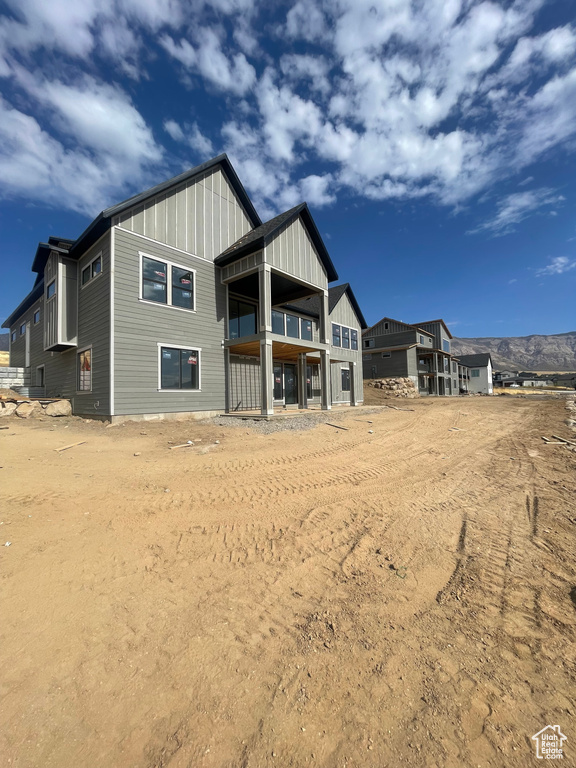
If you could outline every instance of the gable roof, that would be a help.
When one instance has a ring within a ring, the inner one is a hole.
[[[338,275],[306,203],[304,202],[264,223],[247,233],[225,250],[214,260],[215,264],[222,267],[246,255],[264,247],[282,227],[300,216],[327,272],[328,283],[338,279]]]
[[[44,279],[39,279],[41,280],[36,282],[33,288],[27,296],[22,301],[18,306],[5,320],[2,324],[1,328],[10,328],[14,321],[27,311],[38,299],[42,297],[44,289]]]
[[[328,309],[330,315],[344,294],[346,293],[359,320],[362,329],[367,327],[366,322],[349,283],[345,283],[340,285],[328,288]],[[314,295],[293,301],[282,306],[315,317],[320,317],[320,299],[318,293]]]
[[[433,336],[434,334],[421,328],[414,324],[408,323],[384,316],[377,322],[371,326],[367,328],[363,335],[365,335],[372,330],[377,326],[386,321],[402,325],[409,329],[415,329],[429,336]]]
[[[453,337],[450,331],[442,319],[437,319],[435,320],[428,320],[413,324],[416,326],[429,325],[437,323],[440,323],[443,327],[451,340]]]
[[[456,355],[461,365],[468,367],[483,367],[487,366],[489,361],[491,364],[491,357],[489,353],[478,353],[480,354],[462,355]]]
[[[98,240],[111,226],[112,217],[116,216],[128,209],[175,186],[179,185],[217,166],[221,166],[244,208],[254,228],[260,226],[261,220],[237,175],[227,155],[224,153],[206,162],[134,196],[127,199],[101,212],[74,243],[70,250],[70,254],[75,257],[86,250]]]

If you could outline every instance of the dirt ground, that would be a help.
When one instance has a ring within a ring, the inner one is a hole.
[[[569,437],[563,401],[488,397],[393,401],[411,411],[352,409],[333,412],[332,422],[349,428],[345,432],[321,423],[313,429],[263,434],[245,422],[231,426],[191,423],[135,423],[109,428],[75,419],[3,420],[0,435],[0,515],[2,574],[2,665],[0,742],[3,764],[23,768],[240,768],[320,766],[334,768],[526,766],[536,761],[532,735],[548,724],[559,724],[567,738],[565,765],[573,764],[576,753],[576,551],[575,454],[562,445],[545,445],[540,435]],[[168,449],[189,439],[203,441],[191,448]],[[86,443],[57,454],[54,449],[82,440]]]

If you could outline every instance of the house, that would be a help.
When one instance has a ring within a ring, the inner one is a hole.
[[[10,364],[30,370],[38,393],[71,398],[74,413],[99,418],[119,419],[257,409],[267,417],[278,407],[305,407],[312,402],[327,410],[334,404],[357,404],[363,402],[360,338],[366,324],[349,284],[329,288],[339,277],[305,202],[263,224],[226,155],[222,155],[102,212],[76,240],[52,237],[39,245],[31,268],[37,275],[32,290],[4,323],[10,330]]]
[[[489,353],[480,353],[482,354],[462,355],[459,356],[459,364],[466,367],[470,370],[469,391],[473,393],[493,394],[492,360]]]
[[[411,324],[385,317],[366,330],[362,338],[363,366],[364,378],[405,377],[411,378],[421,395],[450,395],[459,393],[457,359],[450,354],[450,340],[453,338],[442,320]]]

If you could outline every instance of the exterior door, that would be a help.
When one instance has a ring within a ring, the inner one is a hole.
[[[282,379],[283,375],[282,364],[274,364],[273,371],[274,378],[273,397],[275,401],[283,400],[283,390]]]
[[[30,367],[30,322],[26,323],[25,338],[25,367]]]
[[[298,403],[298,389],[297,366],[293,364],[284,364],[284,396],[286,405]]]

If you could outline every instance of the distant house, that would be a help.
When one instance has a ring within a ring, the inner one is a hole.
[[[480,353],[482,354],[464,355],[459,355],[459,364],[468,368],[470,372],[469,387],[469,391],[474,393],[493,394],[493,377],[491,357],[489,353]]]
[[[428,321],[424,323],[411,324],[385,317],[365,331],[362,338],[362,359],[364,378],[369,379],[391,377],[405,377],[410,378],[421,395],[455,395],[459,393],[458,364],[457,359],[450,353],[450,343],[452,336],[442,320]]]
[[[339,403],[355,405],[363,401],[360,339],[366,324],[349,284],[328,288],[339,277],[305,202],[263,224],[226,155],[222,155],[102,212],[76,241],[52,237],[39,245],[31,268],[36,274],[35,286],[3,324],[10,329],[10,365],[27,368],[40,393],[70,397],[74,413],[99,418],[119,419],[255,409],[268,416],[278,407],[306,408],[311,402],[326,410]]]

